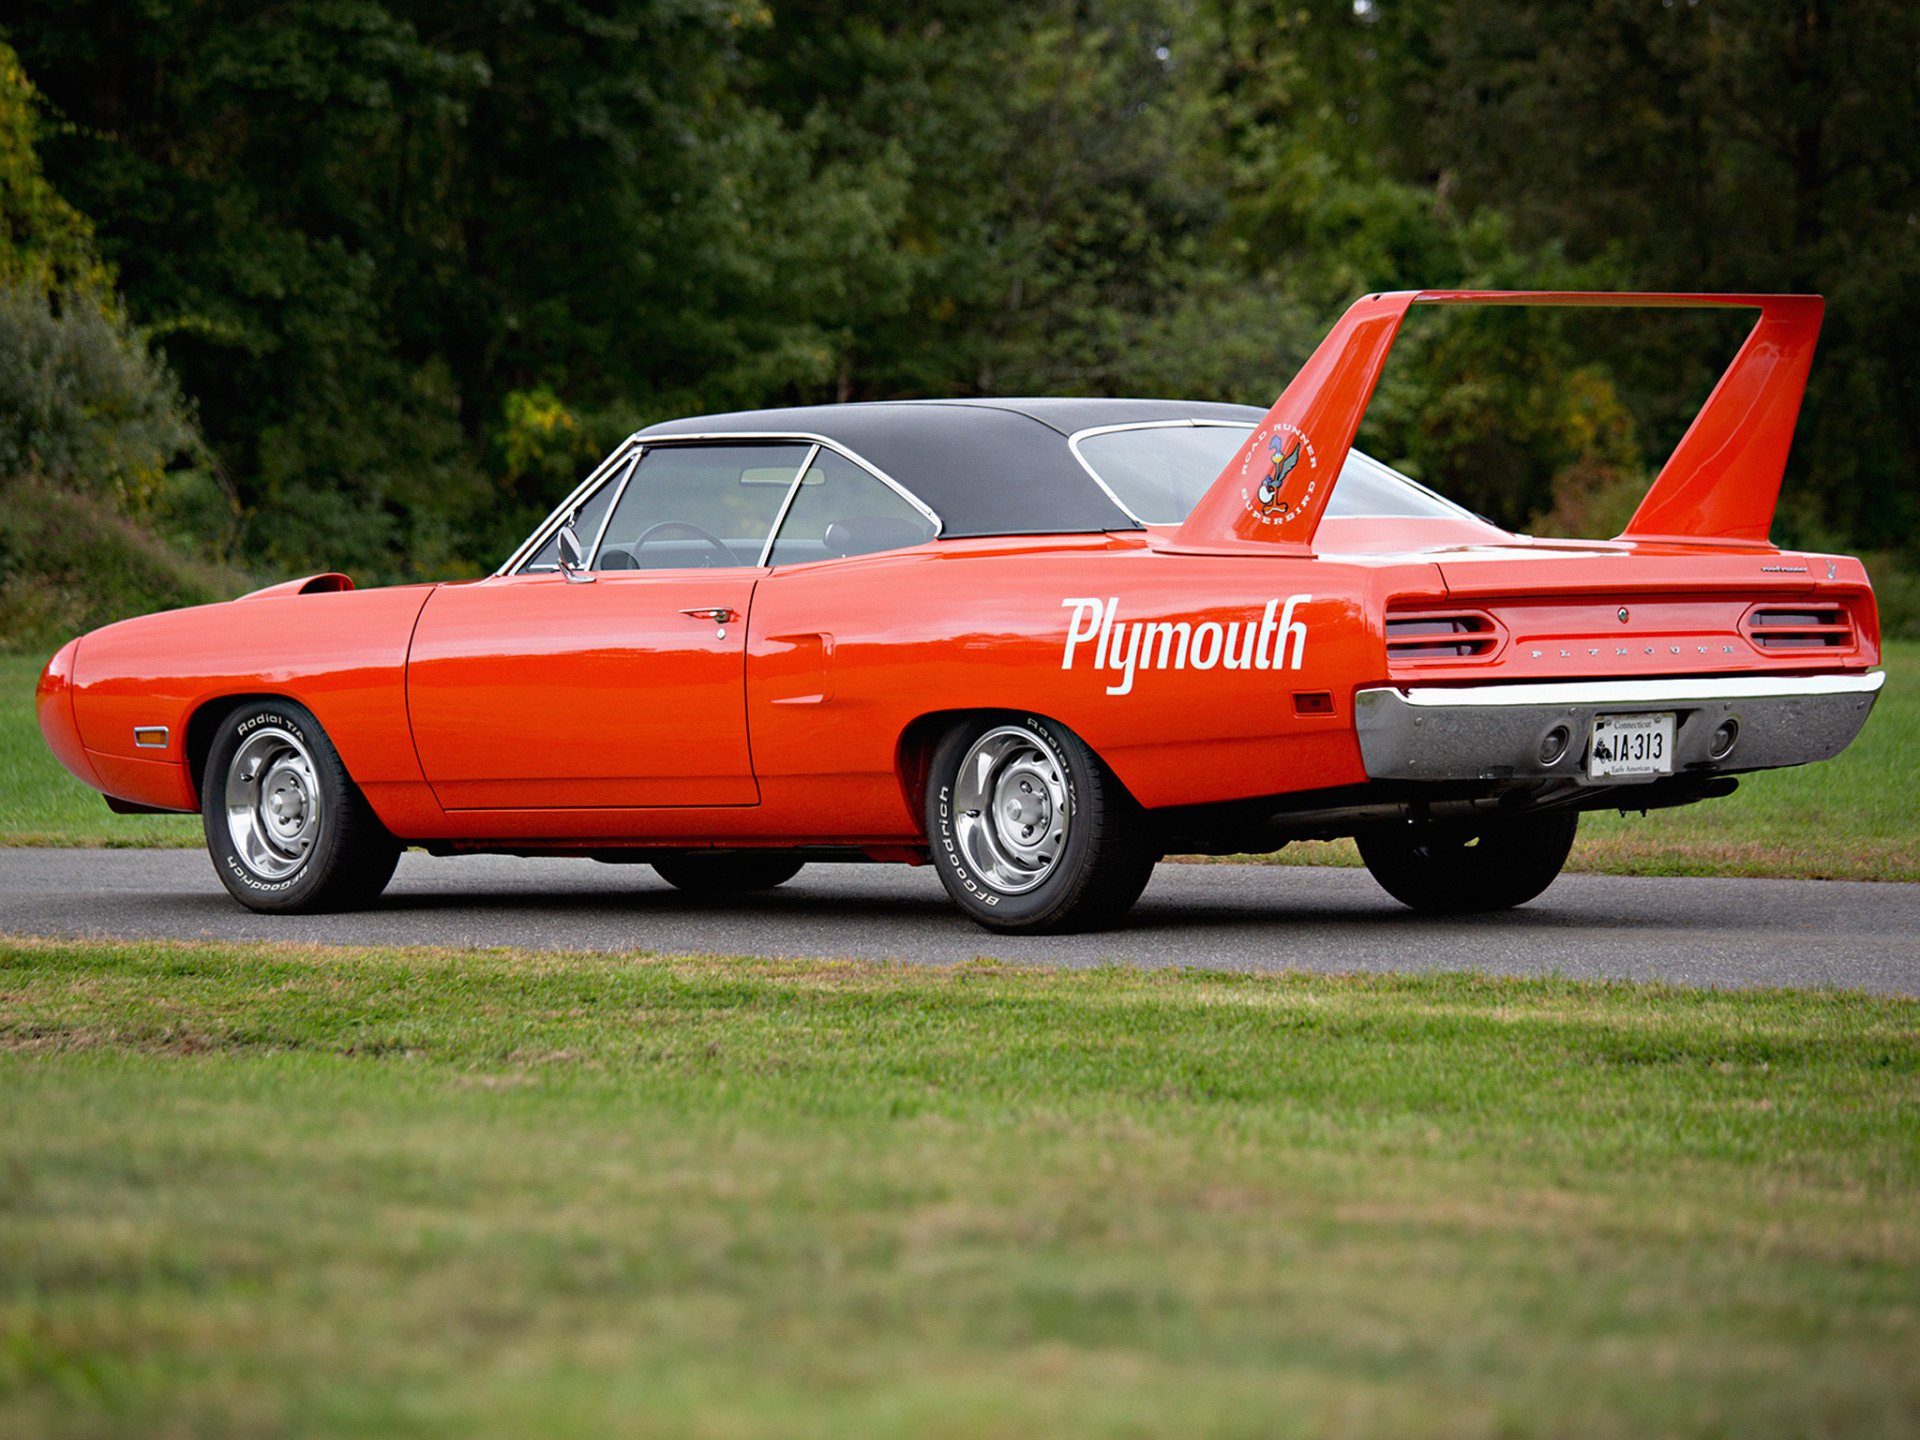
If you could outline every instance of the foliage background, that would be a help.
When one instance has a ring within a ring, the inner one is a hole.
[[[1920,9],[1896,0],[1624,0],[1487,7],[1456,0],[1044,0],[1040,3],[696,0],[15,0],[0,36],[0,593],[0,637],[30,647],[116,599],[83,600],[96,531],[161,567],[152,601],[203,598],[255,576],[348,567],[364,580],[483,572],[609,442],[649,420],[704,409],[919,395],[1136,392],[1267,402],[1342,307],[1370,289],[1460,285],[1823,291],[1830,305],[1775,539],[1870,552],[1893,626],[1914,622],[1920,506],[1911,480],[1920,413],[1910,337],[1920,329]],[[1458,498],[1512,524],[1611,534],[1698,405],[1742,332],[1728,317],[1457,312],[1409,327],[1362,442]]]

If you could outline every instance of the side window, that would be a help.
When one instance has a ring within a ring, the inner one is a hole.
[[[574,508],[571,518],[584,549],[590,551],[620,487],[621,480],[633,467],[631,458],[610,470],[604,483]],[[558,568],[558,529],[519,567],[522,573],[551,572]]]
[[[609,522],[590,568],[603,571],[756,566],[776,517],[810,446],[779,444],[665,446],[645,451]]]
[[[910,547],[932,539],[937,527],[904,498],[863,469],[835,453],[822,449],[807,473],[782,524],[770,558],[775,566]]]

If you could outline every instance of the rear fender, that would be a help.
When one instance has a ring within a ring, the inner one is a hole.
[[[972,721],[1016,720],[1031,715],[1071,732],[1071,727],[1039,711],[991,707],[985,708],[943,710],[922,715],[914,719],[901,735],[896,751],[896,772],[903,799],[911,815],[919,822],[924,814],[932,757],[944,738],[958,725]]]

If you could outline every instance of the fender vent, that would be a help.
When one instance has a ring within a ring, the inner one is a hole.
[[[1482,658],[1491,655],[1499,644],[1499,633],[1491,617],[1474,611],[1444,614],[1389,618],[1385,624],[1386,648],[1389,661],[1415,661]]]
[[[1786,651],[1854,648],[1856,640],[1849,610],[1839,605],[1807,605],[1798,607],[1776,606],[1757,607],[1748,613],[1742,624],[1742,632],[1757,648],[1771,652]]]

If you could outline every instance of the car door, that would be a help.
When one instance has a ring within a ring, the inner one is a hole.
[[[748,747],[744,687],[746,620],[774,521],[811,449],[805,444],[680,445],[648,447],[631,466],[610,466],[607,487],[582,502],[578,516],[597,523],[598,535],[582,535],[586,567],[570,577],[544,558],[546,546],[518,572],[436,589],[421,613],[408,660],[408,706],[420,763],[441,805],[450,811],[549,810],[752,805],[759,800]]]

